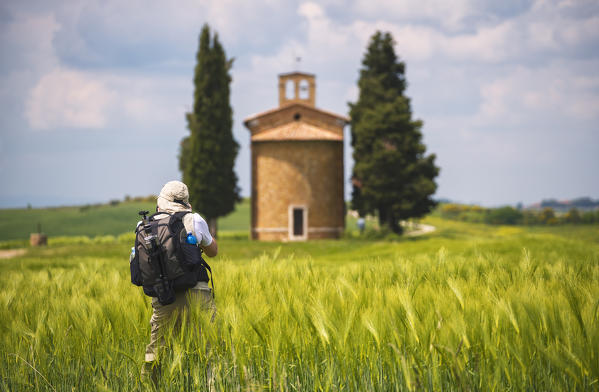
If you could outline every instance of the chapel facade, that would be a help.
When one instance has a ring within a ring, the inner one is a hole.
[[[341,237],[345,227],[343,130],[350,118],[316,108],[315,103],[316,84],[315,75],[301,72],[294,72],[279,75],[279,107],[251,116],[243,121],[251,133],[251,238],[259,240],[290,241]]]

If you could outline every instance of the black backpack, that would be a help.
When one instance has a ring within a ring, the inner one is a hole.
[[[144,218],[141,224],[136,228],[135,251],[134,256],[130,261],[131,282],[138,286],[142,286],[145,294],[151,297],[157,297],[162,306],[174,302],[176,292],[185,290],[195,286],[200,281],[209,281],[207,270],[211,272],[209,265],[203,260],[201,247],[186,242],[187,233],[181,219],[189,212],[178,212],[171,215],[163,212],[156,213],[146,218],[147,211],[139,212]]]

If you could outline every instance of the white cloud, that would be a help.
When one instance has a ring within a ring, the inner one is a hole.
[[[540,122],[562,121],[587,121],[593,119],[599,120],[599,99],[596,88],[599,84],[599,76],[579,76],[580,67],[576,67],[574,63],[558,63],[540,69],[518,68],[505,77],[500,77],[480,87],[482,100],[479,114],[475,122],[482,125],[515,124],[523,123],[536,124]],[[591,66],[599,67],[599,62],[591,62]]]
[[[68,33],[71,50],[88,57],[94,55],[86,45],[76,28],[84,6],[72,4],[51,12],[35,14],[15,12],[9,24],[1,25],[0,43],[3,56],[0,71],[0,100],[23,114],[30,127],[34,129],[45,129],[80,128],[95,129],[124,124],[139,125],[146,127],[171,125],[177,116],[183,117],[182,98],[188,99],[191,95],[188,79],[177,75],[142,75],[138,70],[129,73],[125,70],[112,69],[104,70],[79,70],[61,62],[55,46],[57,34]],[[115,23],[112,18],[106,17],[106,23]],[[57,20],[56,12],[60,14],[61,22]],[[90,8],[94,3],[86,3]],[[125,39],[132,34],[124,34]]]
[[[290,17],[294,16],[294,6],[289,7],[289,3],[272,0],[246,2],[235,0],[180,0],[174,7],[162,2],[134,0],[124,2],[119,0],[89,0],[81,1],[67,0],[56,6],[58,18],[64,23],[64,28],[57,36],[56,43],[62,57],[78,64],[106,66],[121,62],[127,66],[150,63],[159,64],[163,61],[169,64],[186,56],[191,62],[197,46],[198,35],[204,23],[208,23],[211,29],[217,32],[226,49],[241,47],[239,49],[267,44],[294,30]]]
[[[94,129],[123,126],[144,127],[154,129],[181,123],[185,112],[185,103],[191,99],[191,87],[185,78],[169,76],[148,76],[106,73],[89,71],[85,72],[68,69],[58,68],[44,75],[32,90],[26,103],[26,118],[33,129],[83,128]]]
[[[368,1],[357,1],[354,7],[375,19],[364,18],[361,22],[353,22],[353,31],[357,32],[358,25],[371,34],[376,29],[388,30],[392,33],[398,45],[398,52],[405,58],[411,61],[426,61],[443,58],[450,61],[492,63],[505,62],[540,61],[548,56],[567,58],[573,54],[583,55],[589,45],[599,46],[599,15],[586,15],[574,17],[562,13],[555,5],[539,4],[510,18],[492,18],[486,23],[480,22],[481,16],[487,13],[482,6],[464,1],[456,5],[452,2],[426,1],[418,6],[411,4],[412,0],[387,2],[387,7],[380,7],[381,3]],[[447,24],[456,27],[455,31],[450,33],[446,32]],[[436,21],[437,23],[423,23],[422,18]],[[395,16],[404,22],[390,23]],[[469,20],[477,16],[480,23],[473,23]],[[461,23],[470,28],[464,29],[458,28]],[[597,56],[597,53],[585,55]]]
[[[356,46],[360,44],[365,37],[361,28],[357,29],[357,25],[352,24],[346,25],[336,23],[327,16],[324,9],[317,4],[312,2],[301,3],[298,9],[298,15],[305,19],[306,43],[306,53],[315,65],[327,64],[337,64],[351,58],[355,58]]]
[[[42,77],[38,84],[33,88],[26,106],[26,115],[30,125],[33,129],[74,128],[100,128],[106,125],[107,119],[107,108],[114,95],[104,84],[90,77],[86,73],[69,70],[57,69]]]
[[[356,0],[353,6],[354,11],[356,15],[362,15],[370,18],[395,19],[405,22],[434,22],[450,30],[456,30],[462,28],[465,19],[473,13],[473,7],[468,0],[447,1],[441,0],[381,0],[377,1],[367,0]]]

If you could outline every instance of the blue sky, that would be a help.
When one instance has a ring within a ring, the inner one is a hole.
[[[248,3],[240,0],[159,2],[155,1],[78,0],[74,1],[6,1],[0,7],[0,207],[63,205],[105,201],[130,195],[156,194],[166,181],[179,178],[177,155],[179,141],[186,135],[185,112],[191,110],[193,69],[199,31],[206,21],[218,33],[228,56],[234,58],[232,92],[235,137],[241,146],[236,166],[243,195],[249,195],[250,173],[249,133],[242,125],[243,118],[277,106],[277,74],[296,69],[295,57],[302,57],[300,69],[317,75],[317,107],[347,115],[349,101],[356,101],[358,71],[369,38],[376,30],[390,31],[397,42],[396,51],[407,66],[408,91],[415,117],[424,120],[423,139],[441,167],[436,197],[488,205],[531,203],[544,198],[599,197],[599,2],[593,0],[531,1],[354,0],[298,1],[256,0]],[[348,176],[352,163],[348,146],[345,163]]]

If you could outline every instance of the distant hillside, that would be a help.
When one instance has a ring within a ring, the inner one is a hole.
[[[123,202],[113,201],[107,204],[49,208],[13,209],[0,209],[0,241],[23,239],[28,239],[31,232],[37,232],[38,223],[41,227],[41,231],[50,236],[65,236],[81,235],[93,237],[100,235],[117,235],[132,231],[139,220],[138,211],[147,210],[151,212],[155,211],[155,202],[133,201]],[[219,219],[219,231],[249,231],[250,217],[250,209],[249,200],[246,199],[239,203],[235,212],[226,217]]]
[[[597,209],[599,209],[599,200],[594,200],[588,197],[583,197],[570,200],[563,200],[559,201],[555,199],[546,199],[539,203],[534,204],[526,208],[532,209],[536,209],[551,208],[557,211],[564,212],[569,210],[573,208],[583,211],[587,211]]]

